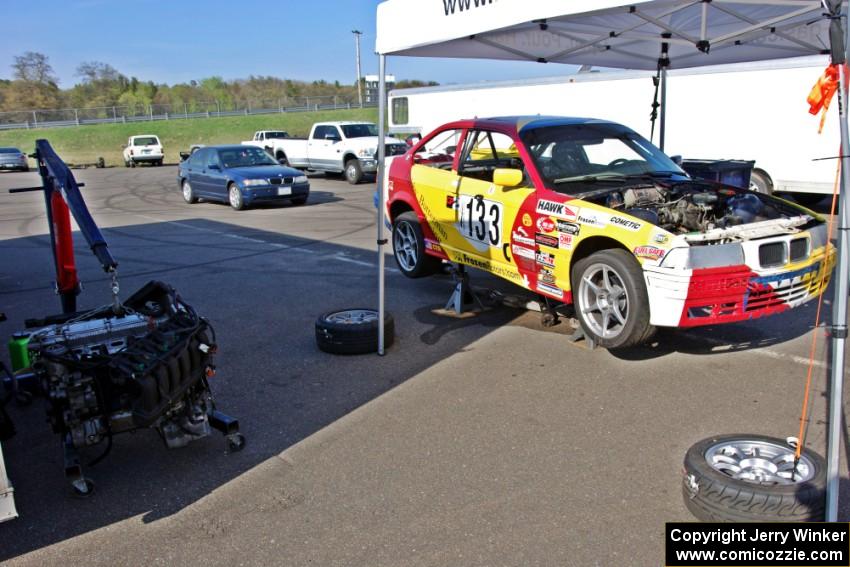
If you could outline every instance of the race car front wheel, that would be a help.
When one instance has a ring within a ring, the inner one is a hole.
[[[649,321],[648,299],[640,266],[630,253],[620,248],[600,251],[578,261],[573,266],[571,276],[576,315],[584,333],[600,346],[611,349],[632,347],[643,343],[654,334],[654,328]]]
[[[416,278],[428,276],[438,272],[441,265],[441,259],[426,254],[424,235],[417,216],[414,212],[410,211],[399,215],[393,222],[393,252],[398,267],[402,274],[410,278]]]

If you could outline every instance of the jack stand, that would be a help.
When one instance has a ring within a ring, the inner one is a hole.
[[[538,303],[540,307],[541,319],[541,323],[544,328],[550,328],[559,324],[559,316],[556,310],[552,306],[548,297],[541,295]]]
[[[597,345],[594,339],[586,335],[580,324],[578,324],[575,329],[569,340],[573,343],[576,343],[582,340],[586,341],[586,345],[589,350],[594,350]]]
[[[468,317],[486,309],[481,300],[474,292],[469,283],[469,277],[464,265],[460,264],[456,266],[450,264],[450,271],[456,284],[454,289],[444,309],[442,310],[436,310],[437,313],[457,317]],[[471,310],[465,311],[463,306],[471,306]]]

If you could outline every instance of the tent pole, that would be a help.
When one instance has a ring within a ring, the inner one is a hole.
[[[667,80],[667,68],[665,66],[661,68],[660,77],[660,108],[659,131],[659,149],[664,152],[665,145],[666,123],[666,104],[667,98],[666,94]]]
[[[835,271],[833,311],[831,332],[832,344],[831,374],[830,378],[827,459],[826,516],[826,521],[836,521],[838,510],[839,480],[839,463],[841,444],[841,432],[843,401],[843,378],[848,315],[848,290],[850,286],[847,275],[850,265],[850,208],[846,196],[850,186],[850,159],[847,154],[850,147],[850,136],[848,132],[847,109],[847,97],[848,79],[844,62],[839,65],[839,88],[837,92],[841,140],[841,177],[838,240],[838,263]],[[850,25],[845,30],[845,47],[850,41]]]
[[[378,312],[379,316],[378,333],[378,355],[384,356],[384,349],[385,291],[385,263],[384,246],[387,242],[384,238],[384,218],[386,206],[386,196],[384,191],[386,136],[386,125],[385,121],[386,109],[386,91],[385,70],[386,56],[380,53],[379,58],[378,127],[379,133],[378,156],[378,170],[376,182],[376,190],[378,194],[377,231],[378,259],[378,301],[379,305]]]

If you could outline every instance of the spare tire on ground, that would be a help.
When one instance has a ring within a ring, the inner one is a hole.
[[[320,350],[334,354],[361,354],[374,352],[378,351],[378,311],[373,309],[359,308],[330,311],[319,316],[315,324],[316,341]],[[384,343],[385,349],[392,344],[394,337],[394,321],[391,314],[385,312],[384,323]]]
[[[821,456],[805,448],[795,469],[794,460],[795,448],[785,440],[761,435],[734,434],[707,438],[692,446],[687,452],[684,462],[683,497],[690,512],[700,520],[729,522],[808,521],[822,521],[824,516],[826,464]]]

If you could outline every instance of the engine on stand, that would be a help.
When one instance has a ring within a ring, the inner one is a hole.
[[[214,374],[215,335],[212,326],[179,297],[173,289],[160,282],[149,282],[117,308],[111,305],[87,312],[52,317],[27,323],[39,327],[30,331],[27,347],[33,373],[46,400],[48,417],[54,431],[61,436],[64,449],[65,472],[76,492],[82,495],[92,492],[93,484],[84,477],[78,449],[106,443],[103,453],[89,464],[99,462],[110,451],[113,435],[142,428],[155,429],[169,448],[178,448],[210,434],[211,427],[225,433],[230,451],[241,450],[245,439],[239,432],[238,421],[216,410],[207,379]]]

